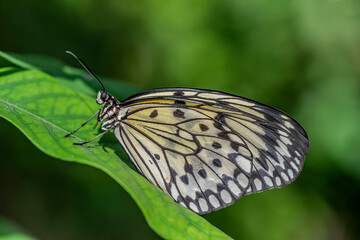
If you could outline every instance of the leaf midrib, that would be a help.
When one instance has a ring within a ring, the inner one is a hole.
[[[49,121],[33,113],[32,113],[25,109],[17,105],[11,103],[5,100],[1,99],[0,98],[0,102],[2,102],[23,112],[47,124],[64,132],[67,133],[68,131]],[[100,168],[105,172],[110,173],[112,174],[116,180],[116,174],[101,166],[96,166],[96,167]],[[98,158],[98,156],[91,151],[90,152],[87,148],[83,148],[88,152],[92,154],[98,161],[102,161],[102,159]],[[136,182],[138,181],[133,181],[136,183],[137,187],[137,188],[141,190],[141,186]],[[73,137],[80,141],[84,141],[84,140],[78,137],[74,136]],[[141,191],[138,191],[144,195],[145,199],[147,199],[145,194]],[[152,206],[151,201],[149,201],[149,206]],[[132,178],[134,177],[128,174],[127,175]],[[94,164],[88,163],[89,165],[93,165],[94,167]],[[152,218],[148,219],[151,220],[151,219]]]
[[[5,100],[1,99],[0,100],[0,101],[10,106],[18,109],[24,112],[29,115],[30,115],[38,119],[43,122],[48,124],[66,133],[69,132],[64,129],[49,121],[33,113],[32,113],[25,109],[17,105],[11,103]],[[78,140],[83,141],[82,139],[76,136],[72,136]]]

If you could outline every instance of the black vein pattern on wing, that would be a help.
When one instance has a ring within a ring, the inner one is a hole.
[[[255,124],[259,126],[263,126],[260,128],[267,131],[265,135],[265,136],[269,135],[269,133],[273,136],[275,136],[277,140],[281,141],[285,146],[287,145],[277,134],[276,135],[272,129],[273,128],[274,128],[282,130],[289,134],[291,138],[287,137],[285,137],[292,141],[292,146],[294,143],[298,145],[299,148],[303,153],[304,156],[307,149],[306,145],[304,149],[304,143],[301,143],[299,138],[293,137],[294,133],[287,128],[286,129],[282,123],[279,123],[282,125],[275,124],[267,120],[262,119],[257,117],[258,116],[251,115],[250,117],[257,121],[249,121],[248,119],[244,119],[240,117],[231,115],[225,112],[216,111],[207,109],[202,109],[204,110],[219,113],[232,119],[248,129],[255,133],[255,132],[239,122],[239,121],[233,119],[240,119],[240,120],[249,122]],[[270,145],[278,145],[277,143],[273,144],[269,143],[265,137],[256,133],[256,135],[265,141]],[[298,123],[290,117],[290,120],[293,122],[292,125],[297,127]],[[292,151],[292,156],[295,156],[293,149],[289,147],[288,149]],[[306,144],[307,140],[305,136],[301,135]],[[230,126],[221,122],[220,122],[220,124],[224,124],[228,127]],[[233,132],[237,132],[233,129],[232,130]],[[211,117],[207,116],[207,117],[211,119]],[[297,129],[301,129],[303,128],[299,128]]]
[[[254,122],[247,119],[242,119],[244,118],[239,117],[241,120],[253,123],[267,128],[271,133],[271,127],[275,128],[279,128],[279,126],[274,124],[269,121],[264,121],[264,119],[261,119],[251,114],[244,112],[245,114],[250,115],[250,117],[254,119],[258,118],[259,122]],[[210,119],[213,119],[202,112],[197,111],[197,108],[192,106],[186,107],[188,108],[196,111],[199,113],[204,115]],[[280,129],[286,132],[292,136],[294,134],[291,132],[286,128],[282,128]],[[255,134],[259,137],[265,141],[270,145],[271,145],[263,136],[259,136],[259,134]],[[219,113],[219,111],[216,111],[208,109],[202,109],[203,111],[207,111]],[[274,134],[278,140],[282,142],[285,146],[286,144],[275,134]],[[196,119],[190,119],[177,123],[179,124],[183,123],[183,122],[195,120]],[[301,149],[303,149],[298,141],[295,142],[300,145]],[[165,105],[172,106],[172,104],[163,104]],[[225,111],[224,116],[228,115]],[[256,133],[255,132],[248,128],[248,129],[254,133]],[[294,155],[294,154],[291,148],[292,155]],[[142,108],[138,110],[142,110],[146,108]],[[235,117],[231,115],[230,115],[233,119]],[[272,156],[276,159],[277,159],[276,156]],[[186,108],[185,107],[182,106],[182,108]],[[237,120],[236,122],[240,124]],[[247,127],[242,124],[244,127]],[[289,164],[286,158],[287,163]],[[279,125],[282,126],[282,125],[283,124]],[[165,106],[160,106],[163,107]],[[157,107],[152,107],[155,108]],[[219,123],[222,124],[224,123]],[[278,151],[277,152],[280,154]]]
[[[214,104],[206,101],[216,101],[222,105],[218,107],[232,107],[227,105],[220,100],[239,100],[243,101],[247,103],[254,104],[258,107],[260,107],[265,110],[267,108],[270,112],[273,111],[278,112],[286,116],[291,118],[290,116],[277,109],[254,100],[232,94],[219,91],[202,89],[180,88],[164,88],[160,89],[154,89],[141,92],[127,98],[121,101],[121,106],[128,106],[135,103],[144,101],[159,100],[185,100],[190,102],[201,103],[210,106]],[[175,96],[171,94],[175,91],[193,92],[197,94],[191,96]],[[211,94],[220,96],[215,99],[211,98],[205,98],[197,95],[202,93]],[[150,94],[163,93],[168,91],[169,95],[165,96],[166,95],[160,96],[152,96]],[[245,104],[231,103],[237,105],[249,108],[249,106]]]
[[[223,207],[224,206],[223,202],[219,196],[217,195],[220,193],[214,192],[213,193],[213,194],[218,200],[220,204],[220,207],[216,208],[214,208],[210,202],[210,200],[207,195],[208,194],[205,194],[200,186],[199,187],[200,189],[203,194],[203,195],[206,200],[207,204],[209,208],[209,210],[205,212],[210,212],[215,209],[219,209]],[[198,159],[212,171],[220,180],[226,189],[231,193],[232,193],[228,188],[223,180],[205,161],[198,156],[197,155],[193,155]],[[195,175],[194,172],[193,175]]]
[[[209,119],[219,123],[221,124],[225,124],[221,122],[220,122],[215,119],[214,119],[208,115],[207,115],[203,112],[198,111],[198,109],[197,108],[189,107],[193,110],[206,117],[206,118],[203,119],[209,120]],[[202,120],[202,118],[193,118],[195,119],[190,119],[182,121],[176,124],[177,125],[187,122],[197,120]],[[237,163],[232,161],[226,156],[216,153],[218,154],[224,158],[235,164],[236,166],[240,168]],[[193,135],[200,136],[208,136],[210,135],[206,135],[194,134],[188,131],[184,128],[181,128],[182,130],[187,132]],[[201,110],[206,111],[212,112],[219,113],[219,112],[211,110],[205,109],[207,110],[203,109]],[[129,119],[141,122],[144,122],[141,120],[135,119],[129,118]],[[203,147],[201,148],[206,149],[212,152],[214,152],[213,150]],[[148,122],[156,124],[159,122],[147,121]],[[243,136],[238,134],[238,135],[242,140],[243,138]],[[167,149],[165,150],[170,150],[174,152],[179,152],[172,150],[174,149]],[[248,147],[246,147],[249,151],[252,155],[252,153]],[[218,138],[217,136],[213,136],[214,138]],[[237,132],[232,129],[232,132]],[[167,124],[172,126],[174,125],[172,124]],[[247,175],[249,175],[245,173],[246,172],[243,172]],[[241,143],[238,144],[242,145]],[[152,107],[155,108],[157,107]],[[228,125],[227,127],[229,127]]]
[[[272,146],[269,142],[260,135],[254,131],[243,124],[237,121],[237,120],[231,119],[241,125],[245,128],[252,132],[253,134],[257,136],[270,146]],[[268,159],[266,155],[263,153],[264,149],[260,149],[255,146],[252,142],[245,138],[247,142],[251,143],[250,144],[261,152],[263,156],[265,156],[269,161],[271,163],[270,159]],[[274,159],[276,161],[280,164],[280,163],[276,156],[275,156],[271,153],[269,153]],[[276,149],[272,148],[272,150],[274,150],[279,153],[280,157],[281,156],[286,160]],[[229,126],[229,129],[230,127],[233,131],[232,127]],[[274,167],[276,169],[274,165],[272,164]],[[265,165],[264,168],[266,168]],[[268,147],[267,145],[266,147]]]
[[[155,128],[156,131],[153,130],[155,129],[150,127],[146,126],[143,126],[144,128],[148,130],[154,134],[167,140],[171,142],[176,143],[190,149],[195,150],[197,149],[193,149],[186,145],[182,143],[170,138],[160,134],[157,132],[164,132],[168,133],[165,131],[163,131],[156,129]],[[169,133],[172,135],[176,136],[176,135]],[[169,148],[168,150],[170,150]]]
[[[218,175],[214,169],[198,156],[195,156],[199,159],[218,177],[225,187],[231,194],[234,199],[238,199],[239,198],[243,195],[240,195],[240,197],[238,197],[229,189],[227,185],[224,181],[222,177]],[[208,148],[203,147],[203,149],[205,149],[219,156],[228,160],[238,168],[241,169],[238,165],[239,164],[235,163],[228,158],[228,157],[223,155]],[[233,178],[234,181],[237,186],[245,192],[246,190],[238,183],[237,179]],[[243,173],[249,177],[249,175],[244,171],[240,171]]]
[[[277,135],[273,133],[276,131],[274,130],[279,130],[283,131],[289,135],[291,135],[286,137],[287,138],[292,141],[293,144],[297,144],[297,145],[305,154],[304,148],[304,144],[300,142],[300,139],[295,137],[294,136],[294,135],[289,129],[285,128],[284,129],[282,124],[280,128],[280,126],[276,124],[269,124],[270,122],[269,123],[263,122],[264,123],[259,123],[259,125],[263,126],[264,129],[268,129],[269,130],[268,132],[269,136],[271,134]],[[308,141],[303,137],[305,136],[301,135],[303,139],[303,140]],[[283,141],[284,140],[278,139],[281,141],[285,144]]]
[[[170,189],[168,184],[165,179],[163,173],[160,168],[157,162],[153,156],[144,144],[138,140],[137,140],[138,142],[147,154],[151,159],[152,161],[156,166],[160,174],[162,180],[167,191],[170,193]],[[145,160],[142,159],[142,161],[147,167],[147,164],[145,164]],[[141,156],[142,155],[138,155],[140,159]],[[136,137],[131,133],[134,138]],[[137,130],[133,128],[136,132]],[[160,187],[159,187],[160,189],[162,188]],[[138,132],[141,134],[139,131]]]
[[[190,101],[199,102],[199,98],[205,100],[209,101],[209,100],[221,102],[221,100],[239,100],[244,102],[248,104],[241,104],[237,102],[230,103],[233,104],[253,109],[266,114],[274,116],[278,116],[279,113],[291,119],[295,123],[294,126],[298,127],[299,132],[307,139],[306,133],[302,127],[293,119],[287,114],[277,109],[254,100],[245,97],[241,97],[236,95],[219,91],[209,90],[203,89],[181,88],[163,88],[161,89],[155,89],[144,91],[129,97],[121,101],[121,105],[125,106],[134,103],[142,101],[151,100],[185,100]],[[191,92],[196,94],[192,96],[172,96],[175,91]],[[215,99],[211,98],[206,98],[197,96],[201,93],[209,94],[218,95],[219,97]],[[151,96],[151,94],[163,93],[168,92],[169,95],[165,96]],[[201,102],[211,107],[212,103],[206,102]],[[248,107],[249,102],[251,104],[255,104],[255,106]],[[221,108],[227,105],[223,103],[220,107]],[[195,96],[198,99],[192,100]]]
[[[298,123],[290,117],[288,119],[294,127],[296,131],[291,131],[287,128],[277,119],[276,119],[280,126],[268,120],[260,118],[250,113],[245,113],[255,120],[259,121],[250,121],[237,116],[230,115],[225,112],[221,113],[227,117],[231,118],[239,124],[246,128],[258,137],[265,142],[267,148],[278,153],[284,160],[282,164],[285,168],[284,170],[291,168],[295,171],[295,176],[297,177],[291,179],[290,181],[286,181],[281,175],[277,167],[274,166],[268,157],[264,153],[264,149],[259,149],[247,139],[246,140],[252,144],[259,152],[264,157],[271,163],[281,179],[285,182],[291,182],[296,179],[299,174],[302,168],[302,164],[297,164],[294,162],[299,168],[300,170],[297,170],[292,167],[290,163],[290,158],[281,154],[274,146],[279,146],[284,152],[288,152],[292,156],[296,156],[293,149],[293,144],[297,145],[303,154],[300,161],[303,161],[307,147],[307,145],[304,149],[304,143],[301,143],[299,138],[294,137],[294,134],[297,133],[296,129],[303,130]],[[292,141],[290,146],[285,149],[283,147],[288,145],[274,132],[272,128],[276,128],[286,132],[292,138],[285,137]],[[238,121],[233,119],[238,119],[244,121],[250,122],[256,125],[261,127],[265,132],[264,136],[257,133],[248,127]],[[257,158],[252,160],[254,161],[256,160],[267,170],[266,162],[261,162],[262,158]],[[298,135],[300,135],[305,141],[305,145],[307,141],[306,137],[300,131]],[[279,159],[271,153],[269,153],[274,159],[276,161],[280,164]],[[274,141],[276,140],[280,141],[283,145],[278,144]],[[258,170],[256,167],[259,176],[264,176]],[[271,114],[277,117],[280,117],[272,112]],[[228,124],[220,123],[229,127],[231,127]],[[244,138],[240,135],[236,134],[242,139]],[[214,110],[205,109],[208,111],[212,111]],[[277,114],[283,114],[277,110],[279,113]],[[233,132],[238,132],[232,129]],[[264,113],[260,111],[256,112]],[[256,111],[256,109],[252,109]],[[267,138],[270,137],[270,139]]]
[[[122,127],[119,125],[118,127],[114,129],[114,134],[117,130],[119,133],[119,135],[121,139],[122,144],[123,142],[122,146],[124,146],[124,148],[129,156],[130,156],[131,159],[133,159],[133,157],[131,153],[129,152],[124,140],[122,133],[123,131]],[[138,164],[135,161],[134,163],[139,172],[144,176],[145,176],[145,175]],[[127,139],[129,140],[128,137]],[[115,135],[116,137],[116,134]]]
[[[235,194],[229,189],[227,185],[224,181],[212,167],[205,161],[200,157],[195,154],[187,154],[187,155],[180,153],[173,149],[168,149],[162,146],[158,145],[160,147],[165,150],[165,149],[169,151],[176,152],[183,155],[185,158],[186,163],[187,161],[186,156],[191,155],[193,155],[209,169],[213,172],[218,179],[223,185],[226,190],[231,194],[231,198],[233,199],[237,199],[240,197],[235,196]],[[192,170],[191,173],[198,187],[207,203],[209,208],[213,208],[207,196],[203,191],[203,189],[198,182],[198,179]],[[227,159],[238,168],[239,168],[238,164],[236,162],[232,162],[228,157],[218,153],[209,148],[203,147],[199,145],[198,141],[197,144],[199,148],[204,149],[225,159]],[[215,192],[214,191],[214,195],[218,200],[222,209],[225,205],[228,205],[222,201],[218,194],[220,194]],[[133,126],[132,127],[134,128],[140,133],[142,134],[151,140],[154,141],[152,138],[140,130]],[[239,184],[235,178],[233,178],[234,182],[240,189],[244,188]],[[214,121],[215,122],[216,121],[201,112],[198,113],[203,114],[203,115],[207,116],[206,120],[210,119]],[[154,131],[150,131],[156,135],[163,137],[163,136]],[[191,135],[198,136],[208,136],[210,135],[193,134]],[[183,128],[179,128],[181,129],[191,134],[191,132]],[[144,128],[149,129],[147,130],[152,129],[151,127],[143,126]],[[197,120],[199,119],[202,120],[204,118],[196,118],[191,120]],[[167,140],[172,141],[174,140],[167,138],[166,137]],[[185,120],[181,122],[186,122],[190,120]],[[132,125],[130,124],[125,122],[126,125]],[[137,121],[143,122],[140,120],[134,119]],[[149,121],[152,123],[156,123],[157,122]],[[218,138],[217,136],[213,136],[214,138]],[[185,199],[186,204],[190,204],[186,201]],[[196,138],[194,138],[195,143],[196,142]],[[198,203],[196,205],[200,208]],[[161,130],[155,129],[153,129],[159,131]],[[164,132],[168,133],[169,132],[163,131]],[[175,142],[179,143],[180,142],[174,141]],[[245,172],[244,173],[247,175]]]
[[[232,161],[226,156],[209,148],[203,147],[205,146],[200,146],[199,142],[197,142],[198,148],[204,149],[209,151],[225,159],[226,159],[239,168],[241,167],[238,164],[238,163]],[[200,136],[208,137],[211,135],[198,134],[194,134],[184,128],[180,128],[180,129],[197,137]],[[196,154],[184,154],[177,151],[173,149],[169,149],[162,146],[159,147],[163,147],[161,148],[172,151],[184,155],[182,156],[194,155]],[[198,156],[197,156],[204,164],[205,165],[210,168],[212,172],[218,176],[215,170],[211,167],[204,161]],[[226,187],[225,181],[224,183],[221,177],[219,177],[219,178]],[[216,120],[213,119],[206,115],[209,118],[205,118],[208,120],[209,119],[216,121]],[[252,153],[249,148],[245,145],[244,147],[246,147],[249,151],[252,155]],[[178,124],[185,122],[187,122],[190,120],[186,120],[179,123]],[[166,139],[169,140],[179,143],[178,142],[171,139]],[[152,131],[154,134],[158,135],[156,132]],[[239,186],[242,190],[244,188],[239,185]],[[242,172],[246,175],[249,175],[245,172]],[[213,136],[211,137],[218,138],[217,136]],[[240,134],[240,138],[242,139],[243,138]],[[191,121],[194,120],[198,120],[196,119],[192,119]],[[150,122],[153,123],[157,123],[155,122]],[[198,112],[202,114],[204,113]],[[142,121],[138,120],[136,121],[140,121],[140,122]],[[157,130],[159,129],[155,129],[153,130]],[[241,143],[238,144],[242,145]]]
[[[254,134],[261,138],[266,143],[268,144],[265,146],[269,149],[270,148],[275,152],[276,152],[284,159],[284,163],[285,163],[288,165],[286,169],[289,168],[293,168],[289,162],[289,161],[286,156],[283,156],[278,150],[273,147],[275,145],[270,143],[269,143],[267,139],[264,138],[257,133],[252,130],[246,126],[239,122],[233,119],[235,121],[239,124],[246,128]],[[264,152],[264,149],[260,149],[255,146],[252,142],[247,140],[252,146],[258,149],[262,156],[269,160],[267,161],[270,162],[278,174],[278,176],[282,179],[284,183],[285,183],[290,181],[285,181],[285,180],[281,175],[281,174],[277,168],[272,164],[272,161],[268,158]],[[299,171],[295,169],[294,168],[296,177],[293,178],[290,182],[294,181],[301,171],[301,168],[302,164],[300,164],[300,171]],[[274,160],[278,162],[280,164],[279,160],[276,155],[275,157],[271,151],[269,151],[268,154],[272,156]],[[257,173],[258,171],[259,176],[263,176],[262,175],[258,170],[256,167]],[[292,151],[292,156],[296,155],[293,152]],[[277,135],[275,134],[274,134],[275,136]]]
[[[293,134],[286,128],[281,128],[277,125],[265,119],[259,118],[259,117],[245,111],[237,110],[232,113],[237,114],[236,117],[244,121],[245,121],[259,125],[264,126],[271,126],[282,130],[289,134]],[[174,108],[174,104],[170,103],[160,103],[159,102],[160,106],[156,103],[143,103],[140,105],[144,105],[144,106],[135,110],[128,115],[128,119],[131,120],[138,120],[130,117],[132,116],[131,115],[137,112],[142,110],[154,108],[154,109],[169,108]],[[199,113],[206,116],[208,120],[209,119],[213,119],[211,117],[207,115],[202,112],[198,111],[199,110],[212,112],[220,114],[229,115],[229,113],[227,112],[222,112],[219,108],[219,111],[210,109],[206,109],[196,106],[189,106],[183,105],[185,106],[178,106],[175,108],[190,109]],[[196,119],[188,119],[178,123],[178,124],[185,123],[185,122],[194,120]],[[148,121],[150,120],[144,120],[144,122],[154,123],[158,123],[159,122]],[[242,118],[242,116],[238,113],[242,113],[243,116],[252,119],[253,121],[250,120],[246,118]],[[163,123],[161,124],[168,125],[172,125],[174,124]],[[150,106],[152,105],[156,105],[154,106]],[[221,122],[218,123],[222,124]],[[282,123],[281,126],[283,125]]]
[[[207,148],[203,146],[201,146],[201,149],[204,149],[225,159],[226,159],[233,164],[238,168],[240,168],[240,166],[238,164],[238,163],[232,161],[226,156],[209,148]],[[219,177],[215,170],[211,167],[204,161],[198,156],[196,157],[200,159],[201,163],[202,162],[216,175],[218,176],[220,180],[224,185],[228,190],[227,186],[220,176]],[[212,135],[197,134],[194,134],[184,128],[179,128],[186,132],[191,134],[197,137],[201,136],[208,137]],[[209,119],[214,121],[215,122],[217,121],[202,112],[196,111],[199,113],[207,117],[206,119],[205,117],[204,119],[209,120]],[[203,118],[194,118],[196,119],[187,120],[180,122],[176,125],[186,122],[201,119],[203,119]],[[238,144],[241,145],[247,148],[251,154],[253,153],[248,148],[247,146],[241,143]],[[236,179],[234,179],[239,188],[242,189],[244,188],[238,184]],[[220,137],[214,136],[211,137],[218,138]],[[246,175],[249,175],[245,172],[242,172]],[[232,191],[228,191],[231,192],[234,197],[236,195],[233,195]],[[195,155],[193,154],[187,154],[190,155]],[[244,140],[245,144],[247,143]],[[194,140],[196,139],[198,138],[194,138]],[[230,142],[232,141],[226,140]],[[172,151],[176,152],[173,150],[172,150]]]
[[[171,179],[172,184],[174,184],[179,194],[180,199],[175,199],[175,201],[180,202],[181,199],[187,207],[188,208],[190,209],[189,204],[185,199],[185,198],[181,192],[176,182],[176,175],[173,174],[175,174],[170,166],[167,154],[166,155],[165,150],[160,147],[161,149],[168,167],[171,177],[172,181]],[[169,194],[172,198],[171,192],[169,192]]]
[[[140,102],[132,106],[137,106],[143,105],[144,107],[132,111],[129,115],[130,115],[139,111],[150,108],[164,108],[169,107],[174,108],[195,109],[193,108],[197,109],[210,110],[208,109],[201,108],[207,106],[208,106],[225,110],[231,112],[244,114],[242,115],[247,116],[248,116],[255,119],[253,120],[260,120],[260,118],[250,113],[240,109],[225,105],[218,104],[214,104],[204,101],[194,100],[190,99],[174,98],[150,98],[152,99],[147,99],[143,101],[150,101],[148,102]],[[162,102],[161,101],[164,100],[169,100],[173,101],[178,100],[184,100],[187,102],[198,104],[199,105],[176,105],[175,107],[174,103]],[[242,106],[253,110],[255,109],[248,107],[250,106]],[[159,101],[157,102],[150,102],[152,101]],[[155,106],[150,106],[152,105],[157,105]]]
[[[196,183],[198,187],[198,188],[201,192],[201,194],[206,201],[207,204],[210,210],[211,205],[209,204],[209,200],[203,191],[199,183],[198,184],[198,179],[196,178],[193,170],[191,171],[190,172],[192,176],[193,176],[194,180]],[[204,213],[201,209],[200,205],[197,201],[196,204],[198,208],[200,213]],[[187,159],[188,158],[184,157],[186,164],[189,164]]]
[[[244,137],[232,128],[232,127],[225,124],[228,127],[239,137],[243,140],[246,145],[247,148],[251,154],[251,157],[252,161],[250,173],[248,174],[245,172],[244,172],[247,176],[249,180],[250,181],[248,186],[244,191],[248,190],[249,187],[250,189],[250,184],[252,185],[251,188],[251,189],[255,189],[253,185],[253,182],[252,178],[253,174],[253,168],[257,172],[259,176],[262,176],[258,169],[255,166],[253,162],[255,159],[251,150],[250,149],[247,145],[248,143],[250,144],[254,147],[259,150],[259,154],[260,152],[263,156],[267,158],[265,154],[259,149],[250,141]],[[274,167],[275,170],[277,171],[277,170],[273,164],[269,161]]]
[[[149,139],[161,148],[165,150],[171,151],[179,154],[183,154],[173,149],[167,148],[158,144],[157,143],[153,138],[149,136],[145,133],[136,127],[131,124],[128,123],[124,121],[123,123],[132,128]],[[168,138],[163,137],[167,140],[172,141],[170,142],[175,142],[179,144],[184,146],[185,147],[189,148],[189,147],[183,144]],[[154,131],[150,131],[153,133],[158,136],[164,137],[163,136],[158,134]],[[135,120],[138,121],[140,120]],[[140,122],[142,122],[141,120]]]
[[[219,121],[205,114],[204,112],[214,112],[221,115],[226,118],[230,118],[240,124],[262,140],[264,147],[273,150],[266,153],[273,157],[271,161],[265,153],[264,154],[265,149],[257,148],[252,142],[246,139],[245,144],[250,143],[254,148],[258,149],[260,155],[270,163],[281,179],[283,183],[287,183],[281,175],[279,171],[272,161],[275,161],[280,164],[279,159],[274,154],[276,151],[283,159],[284,169],[291,168],[295,170],[295,177],[290,178],[290,182],[296,179],[302,169],[303,161],[307,151],[308,145],[308,141],[306,133],[303,129],[293,118],[279,110],[254,101],[239,97],[220,98],[215,100],[218,104],[209,101],[214,99],[209,99],[198,96],[201,91],[185,89],[183,90],[197,92],[195,96],[183,96],[179,97],[171,96],[145,97],[134,100],[134,106],[139,107],[129,114],[128,120],[139,121],[157,124],[160,122],[153,121],[134,119],[130,116],[138,111],[150,108],[170,108],[175,109],[184,108],[194,110],[205,116],[204,120],[210,119],[221,124],[226,126],[241,139],[244,140],[243,136],[233,129],[224,121]],[[300,159],[300,164],[292,162],[300,167],[298,171],[290,165],[288,157],[283,155],[272,145],[280,147],[284,152],[288,151],[291,156],[295,156],[293,147],[302,152]],[[231,99],[244,101],[256,105],[254,106],[248,106],[247,104],[231,103],[233,105],[237,105],[243,107],[243,109],[238,109],[228,105],[220,100],[231,100]],[[236,119],[254,124],[259,127],[265,132],[265,136],[254,131],[238,121],[233,119]],[[179,104],[175,106],[174,103],[165,103],[160,101],[162,100],[178,100],[195,103],[199,105],[193,105]],[[286,138],[291,142],[290,146],[286,144],[280,137],[281,133],[276,133],[275,130],[280,130],[287,134]],[[191,173],[198,186],[206,200],[210,209],[212,207],[201,188],[193,171]],[[202,160],[199,156],[194,155],[201,161],[223,182],[224,186],[228,189],[222,178],[217,175],[215,171]],[[173,179],[175,180],[169,164],[168,157],[163,147],[159,146],[162,150]],[[246,111],[246,109],[249,109],[265,116],[262,118]],[[260,181],[264,183],[262,178],[264,175],[255,167]],[[288,122],[295,128],[291,129],[284,126],[284,121]],[[189,121],[199,120],[203,118],[185,120],[178,123],[176,125]],[[204,106],[210,106],[215,108],[219,108],[219,111],[202,107]],[[122,102],[125,106],[131,103],[132,96],[127,102]],[[285,150],[280,144],[276,144],[276,140],[280,141],[286,148]],[[175,182],[179,195],[185,200],[180,191]],[[233,96],[229,94],[220,93],[217,94],[220,96],[224,95]],[[252,189],[256,189],[253,182],[251,181]],[[174,126],[174,124],[162,123],[161,124]],[[197,136],[201,136],[198,134],[193,134],[187,130],[188,133]],[[145,102],[150,100],[159,101],[157,102]],[[221,204],[222,202],[217,195],[215,195]],[[213,151],[210,149],[202,147],[208,151]],[[216,94],[217,92],[212,91],[209,93]],[[189,206],[187,200],[183,202]],[[247,148],[252,155],[252,151],[247,147]],[[173,149],[165,149],[168,150],[175,152]],[[267,169],[263,164],[259,165]],[[283,118],[281,114],[289,119]],[[226,156],[221,156],[227,159],[230,161]],[[262,189],[267,188],[265,184]],[[154,129],[156,132],[160,129]],[[250,182],[247,188],[250,188]],[[139,102],[138,106],[135,102]],[[185,131],[187,129],[180,128]],[[194,140],[198,139],[194,136]],[[251,165],[253,169],[253,162]],[[243,115],[245,118],[240,117]],[[255,161],[254,157],[251,158]],[[229,192],[233,195],[232,191]],[[187,162],[186,156],[185,161]],[[269,175],[265,172],[268,177]]]
[[[176,177],[175,177],[171,167],[170,166],[167,155],[164,150],[168,150],[173,151],[172,149],[167,149],[158,144],[156,141],[145,133],[140,130],[132,125],[125,122],[122,123],[126,124],[129,127],[133,129],[138,132],[142,135],[149,139],[149,140],[155,144],[161,149],[166,161],[167,165],[168,168],[171,175],[171,182],[174,183],[182,199],[187,205],[187,207],[189,207],[185,200],[184,196],[182,195],[180,190],[179,190],[177,185],[176,182]],[[168,192],[171,196],[171,192],[169,191]],[[161,171],[158,167],[159,172],[161,172]],[[134,157],[133,159],[135,161],[136,161]],[[163,179],[164,181],[166,180],[164,179]],[[141,157],[140,158],[141,160]]]
[[[161,189],[161,188],[159,184],[153,174],[150,170],[144,159],[143,159],[141,155],[130,140],[130,139],[124,130],[120,132],[123,134],[124,134],[131,146],[145,166],[147,170],[151,175],[154,180],[154,181],[159,188]],[[131,132],[130,133],[138,142],[139,143],[143,146]],[[132,159],[135,159],[133,155],[129,152]],[[163,180],[165,181],[164,178]]]
[[[186,156],[192,155],[196,156],[196,158],[211,170],[218,178],[222,183],[227,190],[231,193],[232,197],[236,199],[236,197],[228,188],[226,184],[223,180],[211,166],[206,163],[203,159],[195,154],[188,154],[186,155],[176,151],[177,150],[172,149],[168,149],[158,144],[155,145],[158,145],[161,149],[165,150],[175,152],[184,156],[187,163]],[[198,186],[202,193],[205,200],[206,198],[208,205],[208,206],[212,208],[209,201],[208,197],[204,193],[202,189],[198,183],[198,181],[193,171],[191,171],[191,173]],[[129,126],[130,126],[135,130],[149,139],[155,143],[157,143],[152,138],[145,133],[130,124],[126,123],[125,124]],[[214,151],[211,149],[203,147],[200,148],[205,149],[217,155],[229,160],[230,161],[227,157]],[[222,205],[224,205],[219,197],[217,193],[214,193],[216,197]],[[242,187],[238,185],[236,179],[234,179],[237,185],[242,189]],[[239,166],[235,163],[232,164],[236,165],[237,167]],[[185,203],[189,204],[186,200]],[[147,154],[151,155],[150,153]]]

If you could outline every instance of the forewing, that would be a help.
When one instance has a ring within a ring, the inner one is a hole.
[[[161,89],[140,94],[122,102],[128,109],[127,116],[115,130],[115,134],[141,173],[151,182],[166,192],[176,201],[195,212],[202,214],[223,208],[233,203],[243,195],[277,187],[281,187],[293,181],[301,171],[308,146],[308,140],[305,132],[295,120],[280,111],[251,100],[224,93],[212,91],[191,89]]]

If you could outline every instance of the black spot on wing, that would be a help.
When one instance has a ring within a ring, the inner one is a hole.
[[[217,167],[222,167],[222,164],[220,160],[218,159],[213,159],[213,165]]]
[[[199,126],[201,131],[203,131],[203,132],[208,130],[210,128],[204,124],[200,123]]]
[[[230,140],[229,135],[228,137],[228,133],[224,132],[220,132],[219,134],[218,132],[218,137],[222,138],[223,139]]]
[[[184,175],[180,177],[180,179],[184,184],[188,185],[189,183],[188,176],[186,175]]]
[[[198,171],[198,173],[202,178],[206,178],[207,176],[207,171],[206,173],[205,169],[202,169]]]
[[[225,131],[224,127],[222,126],[223,125],[218,122],[215,122],[214,125],[214,127],[222,131]]]
[[[150,118],[154,118],[158,116],[158,111],[157,110],[153,110],[149,116]]]
[[[184,115],[185,114],[182,110],[178,109],[173,112],[173,116],[179,118],[185,118]]]
[[[231,146],[233,150],[238,151],[240,145],[234,142],[231,142],[230,145]]]
[[[222,147],[220,143],[216,142],[213,142],[212,147],[216,149],[220,149]]]

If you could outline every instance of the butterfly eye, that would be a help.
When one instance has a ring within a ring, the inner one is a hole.
[[[101,94],[101,98],[103,101],[106,100],[107,94],[108,93],[104,92],[102,93]]]

